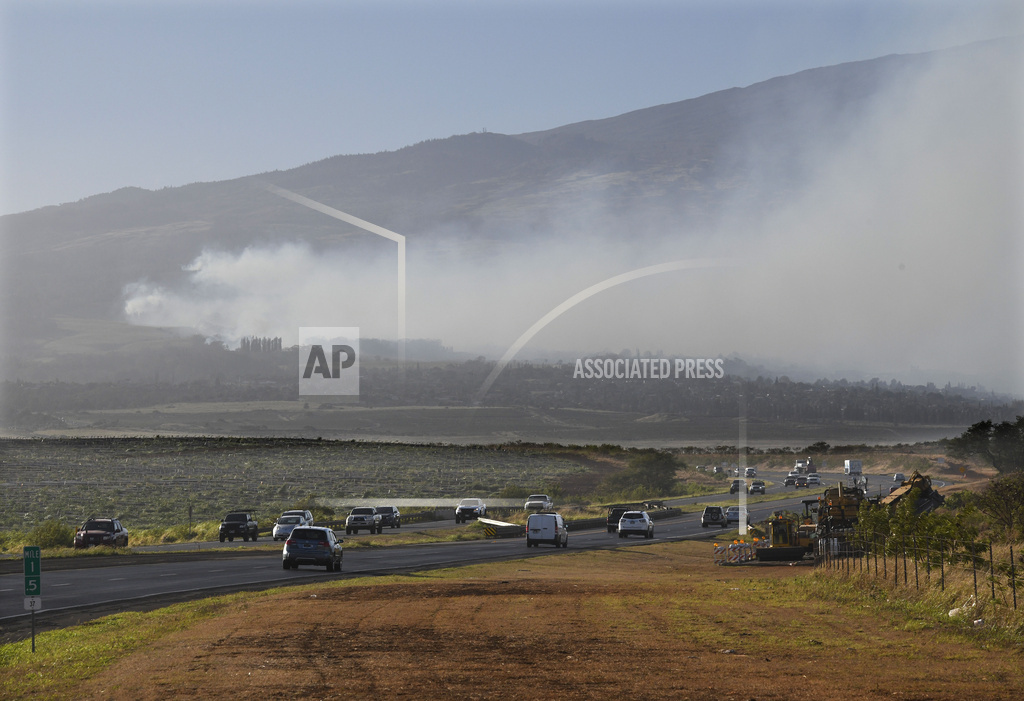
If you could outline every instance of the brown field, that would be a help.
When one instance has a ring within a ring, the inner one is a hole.
[[[384,698],[501,698],[786,699],[1024,699],[1023,649],[982,631],[972,631],[879,600],[841,604],[827,598],[824,577],[807,566],[714,566],[709,544],[693,542],[629,547],[607,552],[563,552],[547,557],[383,579],[360,579],[225,599],[213,613],[133,648],[126,630],[125,651],[112,666],[75,677],[49,695],[79,699],[333,699],[357,696]],[[26,696],[23,680],[58,662],[30,662],[0,670],[0,694]],[[94,622],[97,636],[110,623]],[[143,618],[130,631],[146,628]]]

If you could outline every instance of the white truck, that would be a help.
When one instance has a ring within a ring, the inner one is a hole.
[[[851,475],[860,476],[862,473],[862,460],[845,460],[844,473],[846,475]]]

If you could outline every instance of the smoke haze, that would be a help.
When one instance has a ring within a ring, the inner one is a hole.
[[[407,337],[439,339],[458,350],[498,357],[522,332],[558,304],[590,285],[630,270],[662,262],[707,257],[731,257],[744,262],[737,268],[673,272],[629,283],[589,299],[550,324],[523,352],[524,357],[570,360],[578,353],[651,351],[698,357],[735,355],[776,367],[799,366],[821,376],[873,376],[911,381],[977,381],[994,390],[1024,393],[1024,252],[1022,248],[1022,121],[1020,53],[1016,50],[984,53],[967,62],[938,57],[916,74],[905,73],[873,101],[871,110],[839,126],[843,139],[809,136],[798,143],[738,142],[734,149],[748,162],[749,181],[715,226],[684,230],[664,216],[612,208],[596,194],[584,208],[574,202],[542,231],[403,232],[408,238]],[[186,265],[180,285],[153,285],[141,279],[125,286],[124,314],[136,324],[191,327],[234,345],[243,335],[281,336],[287,346],[296,343],[299,326],[360,326],[363,337],[396,337],[397,279],[393,247],[356,251],[290,242],[236,251],[208,250]],[[791,183],[778,188],[771,165],[782,161],[799,164]],[[995,66],[984,63],[994,56],[1017,59]],[[495,242],[493,246],[468,245],[467,237]]]

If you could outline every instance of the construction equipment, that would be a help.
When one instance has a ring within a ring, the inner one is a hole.
[[[865,500],[865,494],[863,490],[857,487],[850,487],[840,484],[827,488],[819,499],[818,514],[818,532],[828,531],[832,532],[852,528],[857,521],[860,506]]]
[[[918,493],[916,508],[919,513],[935,509],[943,503],[944,497],[932,488],[930,478],[916,471],[907,479],[902,481],[901,485],[895,488],[886,496],[880,499],[879,504],[883,506],[893,506],[905,498],[916,489]]]
[[[772,514],[765,524],[765,541],[767,545],[756,548],[755,555],[759,561],[778,561],[799,560],[812,551],[815,537],[815,527],[807,513],[803,519],[791,512],[779,511]]]

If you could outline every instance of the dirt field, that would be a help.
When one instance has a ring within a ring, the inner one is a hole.
[[[597,553],[560,552],[549,557],[378,580],[353,580],[233,600],[218,614],[123,656],[117,663],[71,688],[68,698],[125,699],[261,699],[412,698],[709,699],[1018,699],[1024,697],[1021,649],[994,646],[876,604],[841,606],[813,595],[810,567],[774,566],[715,567],[708,543],[679,543],[632,547]]]

